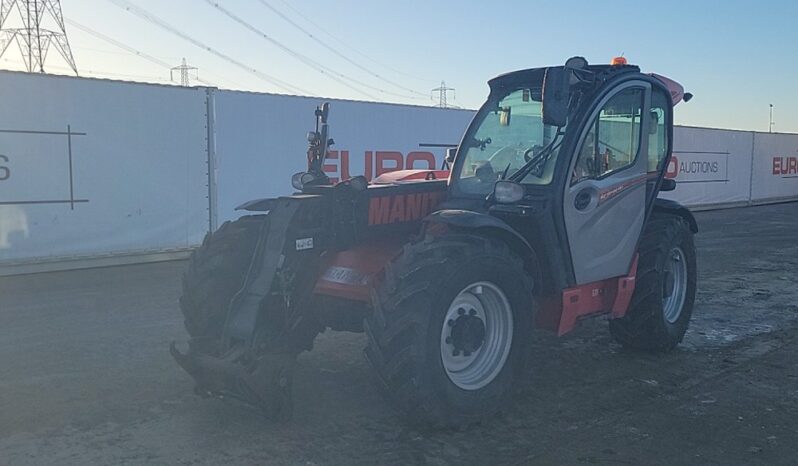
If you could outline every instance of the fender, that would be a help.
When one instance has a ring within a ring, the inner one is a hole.
[[[291,200],[292,201],[305,201],[322,197],[322,196],[315,194],[297,194],[289,196],[283,196],[276,198],[264,198],[247,201],[235,207],[235,211],[242,210],[260,212],[270,211],[277,207],[281,201]]]
[[[424,219],[424,227],[428,228],[437,224],[462,229],[474,230],[479,233],[494,237],[503,241],[524,260],[526,265],[531,265],[534,271],[539,271],[539,265],[535,251],[529,242],[516,230],[499,218],[486,214],[469,210],[451,209],[444,209],[432,213]],[[534,277],[538,283],[538,277]]]
[[[653,211],[663,213],[681,216],[688,224],[693,233],[698,233],[698,227],[696,219],[689,209],[676,201],[658,198],[656,198],[653,207]]]
[[[273,209],[277,202],[277,198],[262,198],[245,202],[235,207],[236,211],[242,210],[258,212],[262,212],[269,211]]]

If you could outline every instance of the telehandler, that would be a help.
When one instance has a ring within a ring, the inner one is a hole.
[[[610,64],[589,65],[583,57],[572,57],[563,65],[516,71],[491,79],[489,96],[471,122],[457,148],[446,152],[446,170],[416,170],[387,173],[369,182],[360,175],[333,185],[322,169],[330,143],[327,103],[316,110],[316,129],[309,133],[308,170],[293,176],[294,195],[249,201],[238,208],[251,213],[219,227],[193,254],[185,274],[180,302],[190,340],[186,354],[171,345],[172,356],[194,378],[199,395],[236,397],[275,418],[290,417],[292,374],[296,355],[312,348],[315,336],[326,329],[365,332],[369,340],[365,352],[389,400],[413,423],[455,428],[491,417],[506,405],[530,355],[533,327],[565,335],[583,318],[606,314],[612,337],[624,347],[658,352],[671,350],[682,340],[691,317],[696,289],[695,219],[689,210],[675,202],[658,198],[658,192],[675,189],[675,180],[664,178],[673,148],[673,107],[693,97],[676,82],[656,74],[646,74],[619,57]]]

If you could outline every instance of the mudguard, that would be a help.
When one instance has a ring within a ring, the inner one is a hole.
[[[235,207],[236,211],[242,210],[259,212],[263,212],[272,210],[276,204],[278,200],[277,198],[262,198],[248,201]]]
[[[480,230],[494,235],[498,238],[506,242],[524,258],[535,258],[536,256],[533,248],[527,240],[518,232],[504,221],[496,217],[486,214],[469,210],[451,209],[444,209],[435,212],[426,217],[424,221],[427,227],[433,224],[442,224],[453,227],[465,229]]]
[[[690,228],[693,233],[698,233],[698,226],[695,217],[689,209],[676,201],[658,198],[654,199],[653,211],[656,212],[671,214],[680,216],[686,220]]]

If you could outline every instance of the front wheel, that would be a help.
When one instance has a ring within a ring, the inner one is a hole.
[[[696,255],[692,232],[684,219],[680,216],[664,214],[654,214],[647,226],[641,242],[636,287],[626,317],[610,321],[610,330],[614,339],[626,347],[650,351],[668,351],[674,348],[681,342],[688,327],[692,313],[696,290]]]
[[[498,413],[508,400],[528,356],[533,313],[536,307],[529,272],[504,243],[475,235],[454,235],[434,237],[406,246],[402,254],[386,270],[385,278],[374,291],[374,313],[365,320],[368,337],[367,356],[382,382],[389,400],[405,414],[411,423],[445,427],[462,427]]]

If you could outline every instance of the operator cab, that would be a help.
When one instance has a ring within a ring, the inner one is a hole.
[[[672,108],[677,102],[691,98],[679,84],[661,76],[645,74],[622,58],[605,65],[589,65],[583,57],[573,57],[563,66],[522,70],[502,75],[489,81],[490,93],[486,102],[478,111],[462,139],[452,167],[446,208],[480,212],[501,219],[540,252],[552,273],[550,287],[561,289],[628,273],[644,223],[662,183],[672,148]]]

